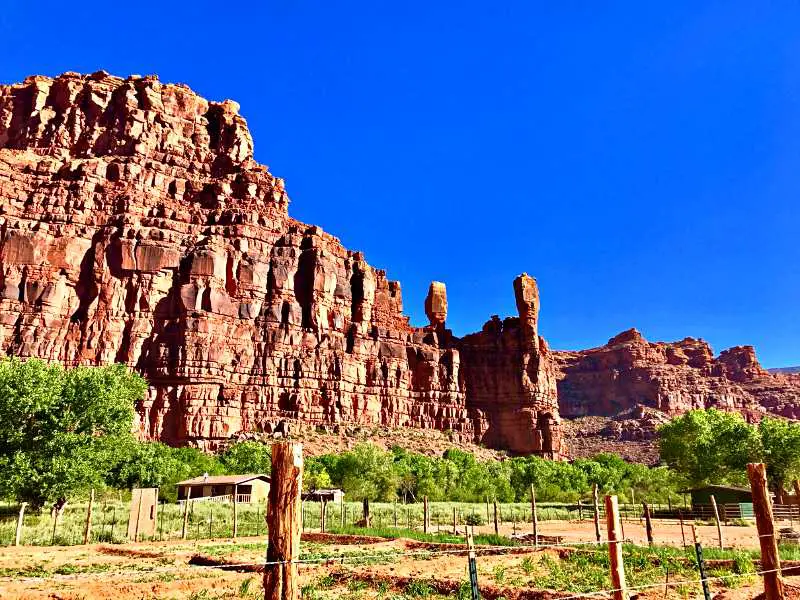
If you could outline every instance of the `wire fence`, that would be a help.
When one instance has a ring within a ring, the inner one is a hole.
[[[700,591],[703,582],[726,586],[773,572],[759,568],[756,552],[730,551],[713,555],[729,562],[725,569],[717,565],[702,579],[692,549],[638,546],[629,539],[617,541],[583,539],[571,541],[529,543],[519,542],[512,546],[478,545],[476,554],[482,566],[481,585],[525,586],[535,589],[558,589],[553,597],[565,600],[613,595],[618,589],[613,587],[608,576],[610,543],[622,543],[629,592],[652,590],[680,590],[682,597],[692,590]],[[344,552],[302,557],[293,561],[266,561],[262,559],[232,561],[220,560],[208,565],[160,565],[146,571],[151,575],[177,573],[188,569],[202,571],[217,569],[251,571],[293,563],[303,570],[328,566],[326,573],[344,569],[348,578],[363,576],[351,568],[369,562],[446,559],[466,562],[469,551],[462,536],[459,547],[429,545],[424,548],[389,552],[385,550],[353,554]],[[188,507],[189,539],[229,538],[232,532],[232,505],[203,503]],[[93,514],[96,541],[113,541],[125,535],[128,506],[124,503],[99,503]],[[429,504],[431,529],[462,534],[468,517],[481,506],[485,514],[485,505]],[[401,517],[407,509],[417,515],[416,528],[422,527],[422,505],[372,505],[370,509],[374,527],[361,529],[366,536],[394,526],[394,515],[398,515],[398,529],[406,526]],[[163,504],[159,509],[159,530],[154,539],[179,539],[183,516],[181,506]],[[238,505],[239,535],[264,535],[266,531],[262,508]],[[328,523],[335,526],[345,514],[345,525],[353,525],[363,519],[363,505],[359,503],[329,504],[325,508]],[[69,543],[80,543],[86,506],[71,506],[63,517],[65,530],[72,523]],[[303,520],[307,530],[318,530],[322,507],[319,503],[306,501]],[[542,540],[550,539],[547,523],[556,528],[558,519],[547,520],[540,505],[538,511]],[[523,519],[523,506],[498,506],[498,514],[503,509],[508,518]],[[585,535],[591,535],[593,512],[584,516],[586,523]],[[754,532],[749,536],[755,548],[759,538],[781,534],[758,535]],[[65,574],[51,577],[60,580],[76,579],[81,576]],[[40,577],[18,578],[18,581],[41,581]],[[437,577],[435,567],[431,565],[431,582]],[[51,520],[49,514],[30,517]],[[458,530],[452,528],[454,513]],[[131,576],[142,576],[138,568]],[[553,507],[554,514],[564,507]],[[490,504],[490,517],[495,508]],[[266,550],[266,540],[260,548]]]
[[[73,545],[83,543],[87,503],[67,504],[56,523],[49,511],[27,511],[24,516],[20,543],[24,545]],[[216,539],[233,537],[234,508],[232,502],[189,502],[186,539]],[[429,532],[451,531],[454,525],[493,526],[495,515],[495,503],[429,502]],[[321,502],[305,501],[302,510],[302,527],[304,531],[322,530],[323,520],[326,529],[347,528],[363,525],[364,509],[361,502]],[[124,543],[128,541],[127,528],[131,505],[130,501],[96,501],[93,509],[90,542]],[[423,529],[425,520],[423,503],[397,503],[371,503],[370,508],[371,526],[378,529],[395,528],[410,530]],[[162,502],[157,509],[155,532],[150,536],[140,536],[140,540],[162,541],[181,539],[183,531],[183,505]],[[594,511],[592,503],[540,503],[537,507],[538,521],[593,521]],[[530,531],[533,515],[530,503],[497,503],[497,524],[509,535]],[[686,510],[659,504],[650,505],[652,518],[667,523],[712,523],[714,518],[711,507],[699,506]],[[266,535],[265,504],[237,503],[237,533],[241,537]],[[13,545],[16,534],[18,505],[7,504],[0,506],[0,546]],[[720,505],[720,518],[726,524],[746,525],[752,514],[743,513],[741,505]],[[620,504],[619,511],[622,522],[644,522],[644,512],[641,504]],[[797,505],[775,505],[775,518],[791,526],[800,521]],[[600,503],[598,513],[601,520],[605,519],[605,507]]]
[[[659,549],[644,548],[631,544],[628,539],[610,543],[624,544],[628,581],[637,582],[627,586],[628,591],[637,591],[683,587],[700,589],[702,582],[700,575],[689,577],[690,572],[697,570],[697,564],[690,552],[680,553],[677,549],[673,549],[675,553],[667,556]],[[538,556],[548,558],[547,550],[570,550],[578,559],[570,561],[570,553],[557,560],[567,561],[563,569],[579,565],[585,570],[592,565],[597,573],[603,573],[603,579],[588,579],[587,584],[607,584],[603,587],[585,591],[573,592],[563,591],[554,595],[562,600],[605,596],[619,590],[607,582],[608,554],[609,541],[605,540],[595,541],[588,540],[564,543],[530,544],[512,547],[478,546],[476,551],[480,559],[491,556],[503,560],[517,554],[516,562],[524,564],[525,558],[533,551]],[[301,558],[291,561],[221,561],[205,565],[192,565],[191,570],[201,571],[218,569],[227,570],[254,571],[278,565],[295,564],[301,569],[324,566],[343,568],[353,565],[360,565],[371,560],[387,561],[445,558],[466,558],[470,550],[466,546],[459,548],[405,550],[393,553],[383,550],[372,553],[349,554],[345,553],[314,557]],[[740,573],[733,572],[705,576],[706,582],[723,582],[756,577],[774,571],[753,569]],[[148,574],[153,575],[186,571],[187,565],[167,565],[148,570]],[[511,563],[501,562],[494,568],[494,579],[498,578],[499,570],[511,568]],[[81,575],[59,575],[52,579],[65,580],[79,578]],[[22,581],[41,581],[40,577],[18,578]],[[581,585],[581,579],[573,573],[574,583]],[[137,570],[130,575],[142,576],[142,570]],[[518,585],[519,581],[510,581],[509,585]]]

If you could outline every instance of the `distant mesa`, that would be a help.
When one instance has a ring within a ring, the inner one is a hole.
[[[768,369],[769,372],[773,374],[796,374],[800,373],[800,366],[794,366],[790,367],[784,367]]]

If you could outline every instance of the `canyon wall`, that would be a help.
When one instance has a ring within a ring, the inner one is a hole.
[[[725,350],[715,357],[709,344],[700,339],[688,338],[674,343],[648,342],[634,328],[612,338],[605,346],[583,351],[553,353],[557,371],[560,414],[569,417],[594,416],[613,416],[639,407],[659,410],[668,415],[677,415],[693,409],[714,408],[740,412],[753,421],[768,413],[794,418],[800,417],[800,380],[797,376],[769,373],[759,364],[752,346],[738,346]]]
[[[148,397],[137,409],[141,438],[212,448],[243,432],[272,431],[287,421],[327,424],[351,423],[447,430],[460,438],[515,452],[557,457],[563,453],[552,353],[537,333],[539,298],[535,280],[523,274],[513,284],[519,315],[502,321],[494,316],[480,332],[458,340],[446,327],[447,302],[445,285],[433,283],[425,307],[431,324],[416,329],[403,314],[401,286],[329,234],[289,218],[285,184],[253,159],[253,141],[235,102],[208,102],[183,85],[165,85],[153,77],[123,79],[100,72],[87,76],[69,72],[56,78],[30,77],[22,84],[0,87],[0,350],[9,355],[44,358],[68,365],[126,363],[141,372],[150,384]]]

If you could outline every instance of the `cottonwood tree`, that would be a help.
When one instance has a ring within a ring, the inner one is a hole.
[[[766,465],[768,479],[772,487],[778,495],[779,500],[783,501],[786,486],[790,480],[800,475],[800,424],[777,418],[764,417],[758,425],[758,432],[760,443],[761,458]]]
[[[700,485],[710,483],[743,483],[746,479],[746,464],[756,459],[759,454],[758,437],[754,427],[748,424],[740,414],[711,409],[691,411],[661,426],[658,431],[661,458],[692,485]]]
[[[758,425],[750,425],[739,413],[728,413],[711,409],[691,411],[670,421],[659,429],[661,458],[691,484],[725,483],[746,484],[746,466],[748,462],[766,462],[769,482],[772,489],[781,497],[785,486],[791,478],[800,476],[800,424],[783,419],[765,416]]]
[[[28,502],[37,508],[53,500],[60,507],[65,503],[67,495],[102,486],[109,472],[131,444],[135,402],[144,398],[146,382],[123,365],[68,369],[36,359],[23,360],[6,358],[0,361],[0,495]]]

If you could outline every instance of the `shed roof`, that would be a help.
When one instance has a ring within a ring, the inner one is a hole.
[[[203,476],[201,476],[178,482],[177,486],[192,485],[238,485],[256,479],[261,479],[267,482],[271,481],[267,474],[244,474],[242,475]]]
[[[679,493],[689,493],[693,492],[713,489],[731,491],[747,493],[752,493],[752,490],[750,488],[726,485],[721,485],[712,484],[708,485],[700,486],[684,489],[679,491]]]

